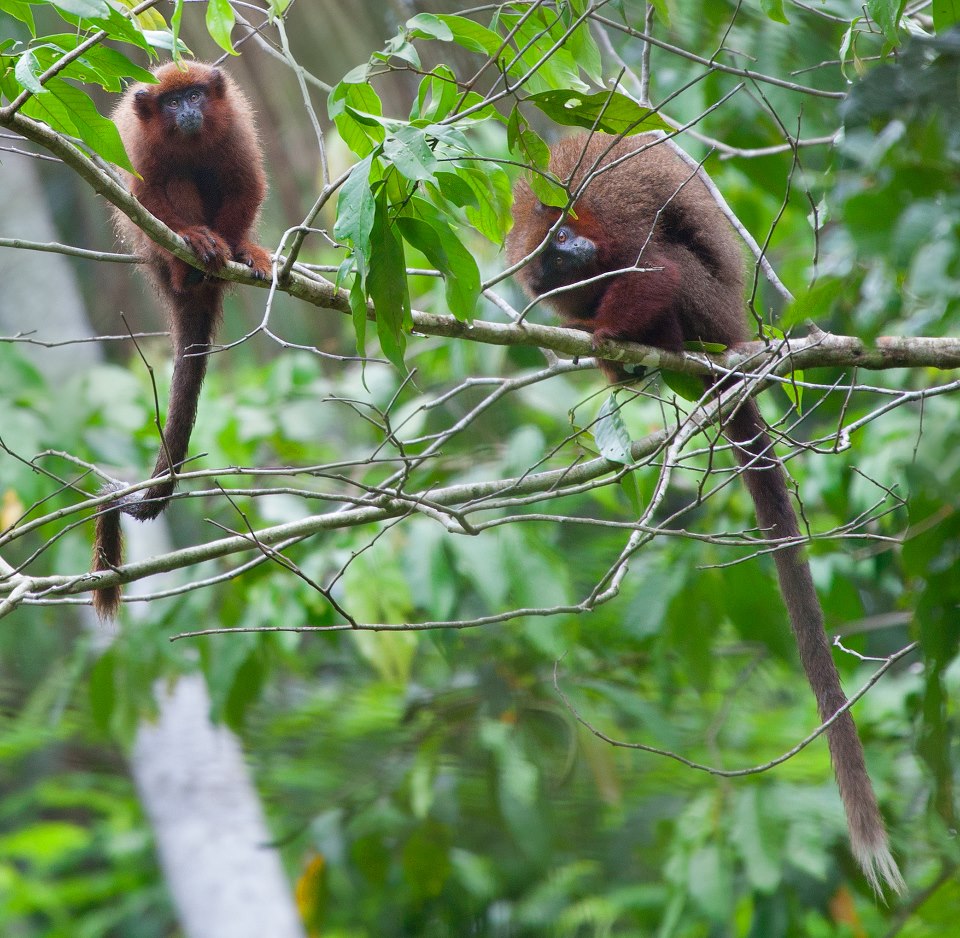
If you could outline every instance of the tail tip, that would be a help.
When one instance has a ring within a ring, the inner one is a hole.
[[[96,515],[92,570],[96,572],[113,571],[122,563],[123,541],[120,520],[119,506],[114,503],[106,503]],[[121,590],[119,584],[92,590],[93,608],[102,622],[115,619],[120,604]],[[115,487],[107,485],[99,493],[104,495]]]
[[[102,622],[106,622],[112,620],[116,617],[120,604],[121,592],[119,586],[113,586],[94,590],[92,594],[93,607],[97,615]]]
[[[888,888],[900,896],[906,891],[906,884],[894,858],[884,837],[882,842],[869,845],[861,843],[853,845],[854,855],[872,889],[877,897],[884,899],[884,889]]]

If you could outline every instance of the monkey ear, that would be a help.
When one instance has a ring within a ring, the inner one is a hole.
[[[140,119],[146,121],[152,116],[152,100],[153,96],[151,92],[147,90],[140,90],[135,93],[133,99],[134,110]]]
[[[225,81],[223,72],[217,68],[213,68],[210,72],[207,84],[209,90],[213,97],[222,98],[225,94]]]

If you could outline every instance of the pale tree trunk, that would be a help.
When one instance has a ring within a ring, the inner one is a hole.
[[[158,721],[141,723],[129,758],[130,768],[156,840],[160,860],[183,933],[191,938],[303,938],[303,931],[277,851],[269,845],[270,835],[237,738],[227,729],[210,723],[210,703],[202,677],[188,674],[171,687],[165,681],[157,686]],[[62,255],[0,248],[0,283],[4,283],[0,311],[0,332],[7,334],[36,330],[41,339],[57,340],[88,335],[91,329],[70,264]],[[0,172],[0,202],[4,207],[2,236],[44,242],[58,240],[33,164],[28,158],[6,154]],[[103,358],[97,344],[89,343],[58,349],[29,348],[35,365],[57,382]],[[130,558],[155,554],[168,546],[166,525],[162,518],[146,524],[133,523],[124,530]],[[86,625],[109,643],[109,630],[100,625],[88,606],[79,611]],[[141,589],[157,588],[155,582],[141,584]],[[30,615],[29,606],[17,614]]]

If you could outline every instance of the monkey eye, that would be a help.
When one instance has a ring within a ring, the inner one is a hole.
[[[571,233],[568,228],[564,226],[558,229],[555,236],[555,240],[559,243],[562,244],[566,242],[570,236]]]
[[[168,99],[166,103],[168,107],[173,108],[178,108],[180,105],[180,99],[175,97]]]
[[[195,91],[190,94],[189,98],[191,102],[195,102],[199,101],[201,96],[199,92]]]

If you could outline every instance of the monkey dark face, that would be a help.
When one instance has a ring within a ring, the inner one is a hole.
[[[566,286],[579,282],[592,276],[597,272],[597,247],[594,241],[582,235],[578,235],[570,225],[562,225],[553,234],[547,246],[539,258],[539,263],[533,277],[532,285],[538,294],[562,286]]]
[[[135,93],[134,100],[134,110],[145,124],[155,119],[155,110],[162,124],[168,131],[192,137],[198,134],[203,127],[205,110],[209,102],[209,91],[206,85],[194,85],[181,89],[156,96],[150,91],[142,90]]]
[[[199,132],[203,124],[203,113],[207,100],[206,90],[199,86],[193,86],[178,92],[164,95],[159,99],[159,106],[164,116],[176,126],[177,130],[187,136],[192,136]]]

